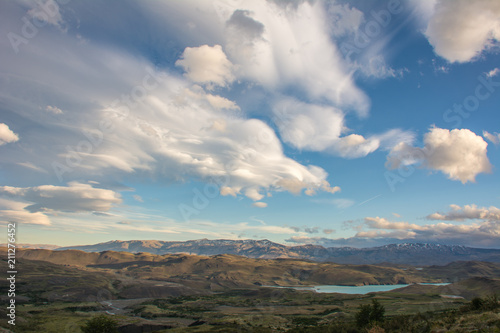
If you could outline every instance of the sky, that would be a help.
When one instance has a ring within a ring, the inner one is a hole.
[[[499,249],[500,243],[500,2],[493,0],[284,1],[280,0],[144,1],[13,0],[0,2],[0,219],[5,235],[7,222],[17,222],[17,242],[34,244],[79,245],[118,240],[268,239],[281,244],[366,247],[409,242],[452,244]]]

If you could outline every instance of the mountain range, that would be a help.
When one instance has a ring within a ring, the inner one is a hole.
[[[117,251],[136,253],[146,252],[158,255],[180,253],[209,256],[213,255],[228,254],[244,256],[250,258],[268,259],[285,258],[304,259],[323,262],[327,261],[342,264],[378,264],[382,263],[419,266],[442,265],[457,261],[477,261],[500,262],[500,249],[484,249],[453,245],[448,245],[421,243],[411,243],[393,244],[369,248],[335,247],[325,247],[317,245],[288,246],[266,240],[217,240],[199,239],[201,240],[179,241],[141,240],[123,241],[117,240],[93,245],[62,247],[56,249],[57,251],[72,249],[90,252]]]

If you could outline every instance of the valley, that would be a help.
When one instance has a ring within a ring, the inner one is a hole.
[[[443,266],[434,265],[419,267],[393,264],[373,265],[353,265],[297,259],[259,259],[227,254],[208,256],[181,254],[155,254],[106,251],[98,253],[74,250],[18,249],[17,257],[20,274],[17,299],[19,320],[16,332],[79,332],[79,327],[98,314],[104,314],[119,322],[120,332],[275,332],[313,329],[319,327],[326,328],[339,323],[351,325],[360,306],[376,300],[385,307],[387,320],[398,320],[402,317],[426,313],[434,315],[458,311],[475,298],[487,298],[496,293],[500,294],[500,264],[475,261],[454,262]],[[403,284],[410,286],[389,291],[363,294],[319,293],[308,290],[295,290],[290,287],[311,287],[319,285],[335,285],[354,286]],[[449,283],[445,285],[422,285],[416,283]],[[6,257],[6,248],[1,248],[2,258]],[[1,286],[3,296],[6,286],[4,282]]]

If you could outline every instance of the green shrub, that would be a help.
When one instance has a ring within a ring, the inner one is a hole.
[[[112,318],[106,315],[103,314],[96,316],[86,322],[86,324],[81,327],[82,332],[87,333],[118,333],[118,325],[116,321]]]
[[[358,327],[364,327],[370,324],[378,323],[382,323],[384,321],[385,309],[376,299],[372,299],[372,304],[360,305],[359,311],[356,313],[355,317],[356,323]]]

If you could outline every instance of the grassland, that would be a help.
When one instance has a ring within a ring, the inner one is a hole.
[[[500,332],[500,321],[498,309],[479,309],[464,311],[473,297],[485,297],[500,292],[500,265],[480,262],[456,263],[445,266],[432,266],[419,270],[409,267],[389,267],[365,265],[343,265],[297,260],[266,260],[224,255],[210,257],[181,255],[161,256],[112,252],[88,254],[80,251],[28,251],[21,251],[17,265],[19,271],[16,332],[81,332],[79,327],[97,314],[108,314],[118,321],[122,332],[368,332],[367,328],[356,327],[355,316],[361,305],[368,304],[375,298],[385,309],[385,321],[379,325],[388,332]],[[399,283],[403,281],[414,282],[455,282],[446,286],[414,285],[388,292],[363,295],[327,294],[283,288],[269,288],[261,285],[289,286],[294,285],[337,284],[353,281],[357,284]],[[3,280],[0,289],[2,295],[6,295],[6,286]],[[463,296],[463,298],[450,298],[445,295]],[[0,313],[6,319],[4,306]],[[4,320],[0,326],[8,328]]]

